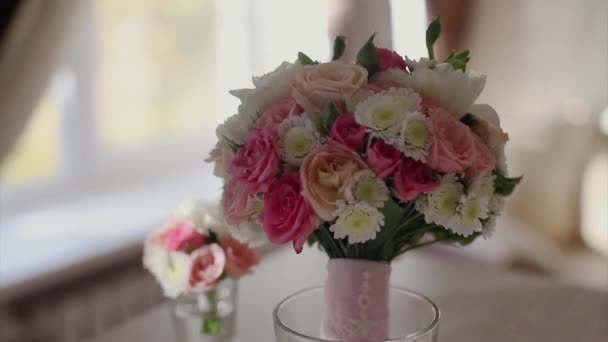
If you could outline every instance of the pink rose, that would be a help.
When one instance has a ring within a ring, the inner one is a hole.
[[[388,144],[381,139],[373,139],[367,150],[366,159],[367,163],[375,172],[378,177],[382,178],[387,177],[394,173],[401,161],[402,155],[400,151],[392,145]]]
[[[496,159],[495,154],[491,152],[489,148],[486,146],[481,138],[475,135],[474,138],[474,146],[476,151],[475,156],[476,156],[471,167],[466,170],[465,175],[467,179],[472,179],[479,175],[487,172],[494,169],[496,165]]]
[[[236,225],[247,219],[250,215],[251,208],[253,197],[245,191],[245,186],[242,182],[232,179],[225,183],[222,199],[223,212],[226,222],[232,225]]]
[[[180,222],[172,226],[167,232],[164,238],[164,245],[171,251],[182,251],[187,253],[200,247],[205,244],[205,237],[196,231],[191,222]]]
[[[244,146],[240,148],[236,155],[231,168],[231,173],[235,179],[244,183],[246,192],[250,194],[254,194],[260,192],[265,192],[279,170],[280,158],[279,149],[276,138],[269,129],[261,129],[253,128],[247,137]]]
[[[280,125],[284,119],[291,115],[298,115],[302,113],[302,108],[298,105],[296,103],[293,97],[289,96],[278,103],[271,106],[263,112],[259,119],[256,121],[255,126],[260,129],[267,128],[274,134],[277,135]]]
[[[431,145],[427,159],[428,165],[434,170],[446,173],[458,173],[462,172],[473,164],[475,157],[474,135],[468,127],[442,108],[431,109],[430,116],[433,122],[434,136],[434,140]]]
[[[220,245],[224,250],[226,258],[226,263],[225,267],[226,275],[233,278],[236,278],[248,273],[251,268],[259,262],[259,258],[256,252],[246,244],[242,243],[231,237],[224,237],[220,239]]]
[[[220,142],[218,142],[211,151],[208,158],[204,161],[209,162],[214,162],[214,175],[218,177],[225,178],[229,175],[229,168],[233,161],[234,157],[234,153],[230,147],[224,145]]]
[[[429,192],[433,190],[440,185],[440,180],[436,178],[432,170],[423,163],[406,157],[400,164],[395,175],[395,191],[400,199],[405,202],[415,198],[422,193]]]
[[[193,290],[203,290],[215,285],[217,281],[223,273],[226,261],[226,257],[223,249],[217,244],[213,243],[202,247],[193,252],[191,256],[191,265],[189,277],[189,287]]]
[[[354,150],[355,151],[360,151],[365,142],[366,128],[356,122],[355,118],[353,113],[343,113],[334,122],[330,132],[330,137],[331,141],[341,144]]]
[[[302,194],[302,187],[299,174],[295,172],[284,174],[273,182],[264,197],[264,206],[259,218],[264,230],[270,241],[280,244],[293,241],[293,245],[296,252],[300,253],[307,238],[317,228],[317,219],[310,203],[306,200]]]
[[[430,98],[421,94],[418,95],[421,97],[421,104],[420,102],[421,110],[422,114],[429,116],[431,111],[432,111],[438,108],[439,106],[437,103]]]
[[[385,48],[377,48],[376,52],[379,64],[379,72],[392,68],[406,69],[406,64],[404,60],[400,55],[393,51]]]
[[[308,112],[319,112],[329,103],[348,97],[367,84],[367,70],[359,65],[345,63],[338,61],[314,65],[310,65],[304,66],[296,72],[294,80],[292,84],[292,94],[296,101],[300,105]]]

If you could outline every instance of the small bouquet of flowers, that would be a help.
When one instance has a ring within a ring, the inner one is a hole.
[[[330,258],[326,288],[328,305],[325,314],[325,336],[349,340],[361,337],[356,326],[344,329],[362,314],[343,301],[357,302],[359,288],[343,280],[362,282],[367,271],[381,278],[390,272],[390,261],[405,252],[437,242],[467,244],[481,235],[490,236],[503,205],[503,199],[511,193],[521,178],[508,178],[504,152],[508,136],[501,128],[496,112],[488,105],[473,104],[484,88],[486,78],[467,68],[469,50],[455,51],[444,61],[434,60],[433,45],[440,32],[440,21],[435,19],[427,31],[428,58],[413,60],[386,49],[375,47],[372,36],[359,51],[355,64],[340,60],[347,40],[342,36],[335,39],[333,61],[321,64],[300,52],[295,63],[285,62],[269,74],[252,78],[255,88],[230,91],[242,101],[237,112],[217,128],[218,141],[209,158],[215,162],[215,173],[224,179],[222,206],[225,221],[236,235],[254,236],[263,231],[270,241],[278,244],[291,243],[298,254],[306,243],[318,243]],[[369,310],[377,315],[366,314],[366,319],[374,322],[374,330],[365,329],[365,338],[382,338],[386,331],[386,310]],[[369,302],[377,306],[387,305],[387,275],[386,282],[372,289]]]
[[[198,200],[185,200],[177,207],[168,223],[148,236],[144,243],[144,267],[152,273],[161,286],[166,297],[176,300],[180,297],[204,295],[205,308],[201,308],[202,322],[201,333],[215,335],[224,334],[226,329],[222,325],[222,316],[218,309],[218,299],[217,287],[226,279],[234,280],[250,272],[251,268],[259,262],[257,252],[244,243],[238,241],[229,235],[217,215],[217,210]]]

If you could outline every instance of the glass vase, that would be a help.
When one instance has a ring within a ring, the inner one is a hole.
[[[328,264],[328,274],[325,286],[302,291],[290,296],[279,303],[273,312],[276,342],[331,341],[368,342],[375,341],[437,342],[438,330],[440,314],[436,305],[424,296],[409,290],[389,287],[390,273],[390,264],[364,260],[348,259],[332,259]]]
[[[177,342],[192,342],[199,341],[212,342],[225,342],[232,341],[235,335],[235,331],[237,296],[237,282],[231,279],[227,279],[220,282],[214,287],[199,293],[189,294],[184,294],[172,302],[172,317],[174,330]]]

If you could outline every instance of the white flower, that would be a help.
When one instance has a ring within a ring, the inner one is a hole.
[[[408,113],[419,110],[420,106],[420,97],[410,90],[391,88],[389,91],[372,95],[357,105],[355,112],[355,118],[358,123],[369,128],[369,131],[374,135],[382,138],[391,143],[397,140],[401,127],[403,121]]]
[[[446,225],[449,229],[458,234],[464,236],[469,236],[475,232],[480,232],[482,229],[481,219],[486,219],[488,216],[488,210],[487,201],[475,195],[464,195],[461,199],[456,211],[456,214],[448,221]]]
[[[411,84],[411,78],[409,74],[405,71],[401,69],[395,68],[391,68],[384,71],[376,73],[372,76],[371,81],[375,83],[391,83],[400,85],[401,87],[405,87]]]
[[[161,286],[166,297],[174,299],[188,290],[188,283],[191,265],[191,259],[189,255],[183,252],[169,252],[161,246],[153,243],[147,243],[144,248],[144,267],[150,271],[155,277]]]
[[[231,90],[230,93],[242,102],[238,109],[238,113],[254,120],[271,105],[290,95],[291,91],[290,85],[294,78],[295,73],[303,66],[286,62],[284,62],[274,70],[260,77],[254,77],[253,80],[255,87],[254,89],[239,89]]]
[[[290,165],[298,166],[307,154],[316,148],[321,142],[321,138],[312,121],[307,116],[304,112],[301,117],[293,115],[285,119],[281,124],[279,128],[279,142],[281,149],[282,158]]]
[[[442,177],[440,185],[434,190],[426,194],[419,197],[416,202],[416,207],[418,211],[424,214],[426,223],[434,223],[442,226],[446,226],[452,217],[456,214],[456,210],[459,204],[459,200],[463,194],[464,186],[459,182],[457,177],[453,174],[447,174]]]
[[[338,218],[334,224],[329,228],[334,234],[334,238],[339,239],[348,237],[348,244],[362,243],[375,238],[377,233],[384,224],[384,215],[376,208],[364,202],[357,202],[350,204],[338,203],[338,208],[335,212]]]
[[[239,145],[243,145],[247,136],[254,125],[254,118],[242,113],[238,113],[229,117],[221,124],[216,129],[216,135],[221,142],[227,144],[228,146]]]
[[[257,247],[266,244],[268,241],[265,233],[262,227],[257,218],[251,218],[253,219],[243,221],[237,225],[228,225],[228,230],[231,235],[240,242],[247,243],[252,247]]]
[[[351,201],[362,201],[372,206],[382,208],[389,197],[389,190],[388,188],[382,179],[376,177],[373,171],[369,170],[362,170],[354,174],[346,191],[346,198]]]
[[[468,236],[476,232],[482,232],[482,220],[488,219],[490,212],[490,201],[493,196],[494,190],[494,176],[490,174],[479,176],[473,180],[467,190],[467,194],[461,197],[459,204],[456,210],[456,214],[451,218],[447,224],[448,228],[460,235],[464,236]]]
[[[410,59],[406,56],[405,57],[405,61],[408,68],[408,69],[413,70],[426,69],[430,69],[434,68],[437,64],[437,60],[431,59],[424,57],[421,58],[417,61]]]
[[[419,161],[425,161],[430,146],[432,142],[433,131],[430,119],[418,112],[414,112],[408,114],[402,124],[401,131],[402,143],[400,147],[404,155]]]
[[[489,208],[489,216],[483,223],[482,232],[483,238],[488,238],[492,236],[494,232],[496,224],[497,219],[504,207],[504,197],[498,195],[494,195],[490,201]]]
[[[370,96],[374,95],[375,94],[373,90],[367,89],[359,89],[351,95],[349,96],[345,96],[344,99],[346,107],[346,111],[349,112],[354,112],[359,103],[360,103]]]
[[[417,69],[412,72],[411,76],[407,75],[401,79],[405,87],[412,88],[423,95],[427,96],[435,101],[440,105],[458,118],[464,115],[478,97],[484,88],[486,77],[485,75],[480,75],[469,69],[465,72],[462,70],[454,70],[450,64],[443,63],[438,65],[433,69]]]
[[[218,212],[216,207],[206,203],[200,199],[187,199],[181,201],[173,212],[171,217],[175,221],[187,221],[192,223],[197,231],[202,234],[206,234],[209,229],[218,230],[214,227],[219,226]]]

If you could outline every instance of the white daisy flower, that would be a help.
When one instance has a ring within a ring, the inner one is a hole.
[[[467,189],[467,194],[461,197],[456,213],[447,224],[450,229],[456,233],[463,236],[468,236],[476,232],[482,232],[482,220],[488,219],[490,214],[490,201],[493,196],[494,190],[494,180],[495,176],[491,174],[485,174],[474,179]]]
[[[402,88],[392,88],[388,91],[376,94],[370,96],[358,104],[355,110],[355,118],[358,123],[367,127],[373,136],[377,136],[386,140],[390,143],[397,142],[402,123],[408,113],[419,110],[420,106],[420,97],[411,90]]]
[[[483,223],[482,232],[483,238],[488,238],[492,236],[494,232],[496,224],[497,219],[501,212],[504,207],[504,197],[498,195],[494,195],[490,201],[489,208],[489,216]]]
[[[307,154],[316,148],[321,142],[321,138],[314,125],[310,119],[304,114],[301,116],[291,116],[285,119],[281,124],[279,128],[279,144],[281,148],[282,158],[290,165],[298,166]]]
[[[350,204],[339,203],[338,208],[335,212],[338,218],[334,224],[329,228],[334,234],[334,238],[339,239],[348,238],[348,244],[362,243],[375,238],[377,233],[384,224],[384,215],[376,208],[364,202],[357,202]]]
[[[432,142],[432,137],[433,133],[432,124],[429,118],[418,112],[415,112],[408,114],[402,124],[401,132],[402,143],[400,144],[400,148],[405,155],[415,160],[421,161],[425,161],[430,146]]]
[[[469,194],[462,197],[456,210],[456,214],[448,221],[446,226],[451,230],[456,233],[463,236],[469,236],[475,232],[479,232],[482,231],[482,225],[480,220],[488,218],[489,208],[488,210],[487,200],[473,194]]]
[[[346,191],[346,198],[351,201],[360,201],[365,202],[372,206],[382,208],[389,197],[389,190],[388,188],[382,179],[376,177],[374,173],[370,170],[362,170],[353,175],[351,182]]]
[[[418,198],[416,202],[416,207],[418,211],[424,214],[426,223],[434,223],[439,225],[446,226],[449,221],[456,213],[459,203],[459,201],[463,193],[464,186],[460,183],[457,177],[453,174],[447,174],[442,177],[440,185],[434,190]]]

